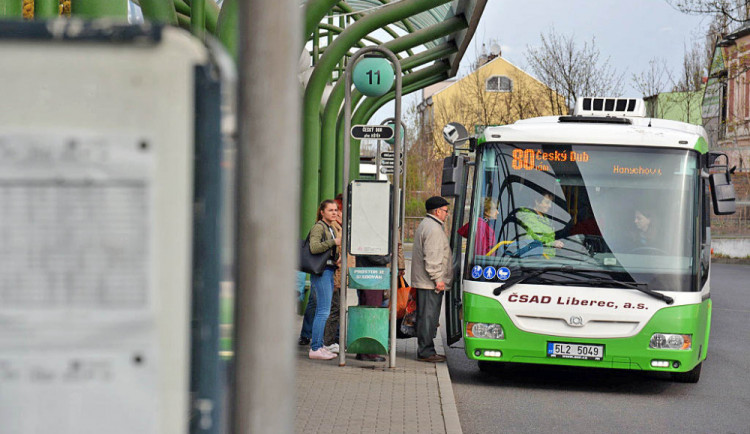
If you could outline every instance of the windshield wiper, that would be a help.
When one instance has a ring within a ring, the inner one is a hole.
[[[655,291],[648,289],[648,285],[646,283],[632,282],[628,282],[611,279],[596,278],[583,281],[573,282],[575,281],[565,282],[566,283],[577,283],[587,285],[601,285],[610,284],[619,285],[625,288],[637,290],[665,302],[666,304],[670,305],[674,303],[674,299],[673,298]],[[555,282],[559,284],[563,282]]]

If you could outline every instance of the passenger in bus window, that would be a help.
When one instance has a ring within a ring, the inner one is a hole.
[[[544,246],[544,254],[550,257],[555,255],[555,249],[560,249],[564,247],[564,243],[560,240],[555,240],[555,232],[548,214],[549,210],[551,209],[554,197],[551,193],[547,193],[536,199],[534,209],[522,208],[516,213],[516,217],[520,224],[526,231],[526,235],[534,240],[541,242]]]
[[[651,251],[654,253],[660,253],[665,254],[663,241],[656,225],[655,217],[648,207],[642,207],[635,210],[633,219],[634,229],[632,239],[633,246],[631,250],[632,253],[647,253]]]
[[[496,242],[495,232],[490,222],[495,221],[499,213],[496,202],[489,198],[485,198],[484,203],[484,207],[483,218],[479,218],[477,224],[475,240],[475,255],[486,255],[492,249]],[[468,238],[469,223],[467,223],[457,230],[459,235],[465,238]]]

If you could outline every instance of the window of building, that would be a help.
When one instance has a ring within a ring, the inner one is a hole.
[[[486,81],[486,91],[493,92],[512,92],[513,88],[513,81],[509,77],[497,75],[489,77]]]

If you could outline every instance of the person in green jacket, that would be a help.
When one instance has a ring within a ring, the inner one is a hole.
[[[540,198],[535,199],[535,204],[534,209],[522,208],[515,214],[521,225],[526,231],[527,236],[542,243],[544,247],[544,255],[551,257],[555,256],[556,250],[564,247],[564,243],[560,240],[555,240],[555,232],[552,223],[547,214],[551,207],[554,199],[551,193],[547,193]]]

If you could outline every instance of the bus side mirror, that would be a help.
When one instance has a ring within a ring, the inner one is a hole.
[[[466,186],[463,186],[464,172],[466,163],[466,159],[464,156],[454,155],[444,159],[441,186],[441,196],[446,197],[457,197]]]
[[[717,173],[713,173],[709,175],[709,180],[714,214],[719,215],[725,215],[734,214],[736,210],[736,200],[735,188],[731,181],[728,165],[729,161],[727,155],[723,153],[715,153],[713,152],[709,154],[708,167],[722,169]],[[717,164],[717,160],[722,156],[726,159],[727,163],[726,165]]]
[[[715,173],[710,175],[709,179],[713,205],[714,214],[719,215],[727,215],[735,213],[736,207],[735,198],[736,198],[734,186],[729,178],[729,172],[722,172],[720,173]]]
[[[468,133],[465,127],[461,124],[457,122],[451,122],[444,127],[443,132],[443,136],[446,142],[455,147],[459,144],[469,139]]]

